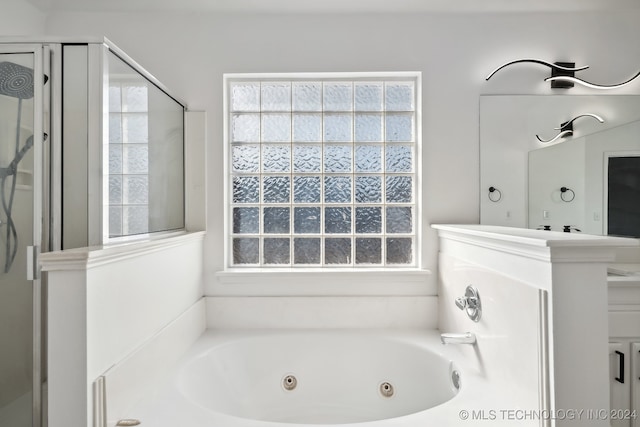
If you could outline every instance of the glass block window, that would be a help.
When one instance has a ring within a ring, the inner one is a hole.
[[[228,159],[228,264],[233,267],[408,267],[416,265],[418,206],[416,199],[418,188],[419,153],[417,125],[417,93],[418,75],[403,73],[362,77],[353,75],[308,78],[298,75],[294,78],[260,78],[227,76],[227,103],[226,107]]]

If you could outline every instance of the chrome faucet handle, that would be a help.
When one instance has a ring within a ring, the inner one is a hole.
[[[466,289],[464,297],[460,297],[455,299],[455,305],[461,310],[466,310],[468,317],[475,322],[479,321],[482,313],[481,308],[481,302],[479,294],[477,289],[473,286],[469,285]]]

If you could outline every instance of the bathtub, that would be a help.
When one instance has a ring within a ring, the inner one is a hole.
[[[131,410],[129,418],[141,420],[141,426],[168,427],[278,427],[356,424],[360,427],[403,426],[471,426],[476,424],[467,418],[493,402],[495,407],[496,392],[491,390],[479,369],[466,366],[462,351],[458,346],[442,345],[438,331],[394,330],[207,330],[183,358],[149,394]]]

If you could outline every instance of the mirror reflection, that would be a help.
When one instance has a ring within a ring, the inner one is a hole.
[[[114,54],[109,53],[109,169],[108,237],[118,237],[181,229],[184,225],[184,107]]]
[[[640,96],[628,95],[571,95],[545,96],[482,96],[480,101],[481,223],[486,224],[603,234],[640,237],[640,100]],[[565,122],[584,114],[592,114],[602,118],[602,122],[586,117],[574,121],[572,132],[550,143],[542,143],[563,131]],[[491,187],[500,191],[501,196],[499,200],[490,192]]]

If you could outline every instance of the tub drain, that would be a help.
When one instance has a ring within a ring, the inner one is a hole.
[[[379,387],[379,391],[382,396],[388,398],[393,396],[394,392],[394,390],[393,385],[388,382],[382,382]]]
[[[297,384],[297,380],[295,376],[291,375],[286,375],[283,379],[282,384],[283,388],[288,391],[294,390],[296,388]]]
[[[458,390],[460,389],[461,385],[461,380],[459,372],[457,370],[453,370],[451,376],[453,386]]]

